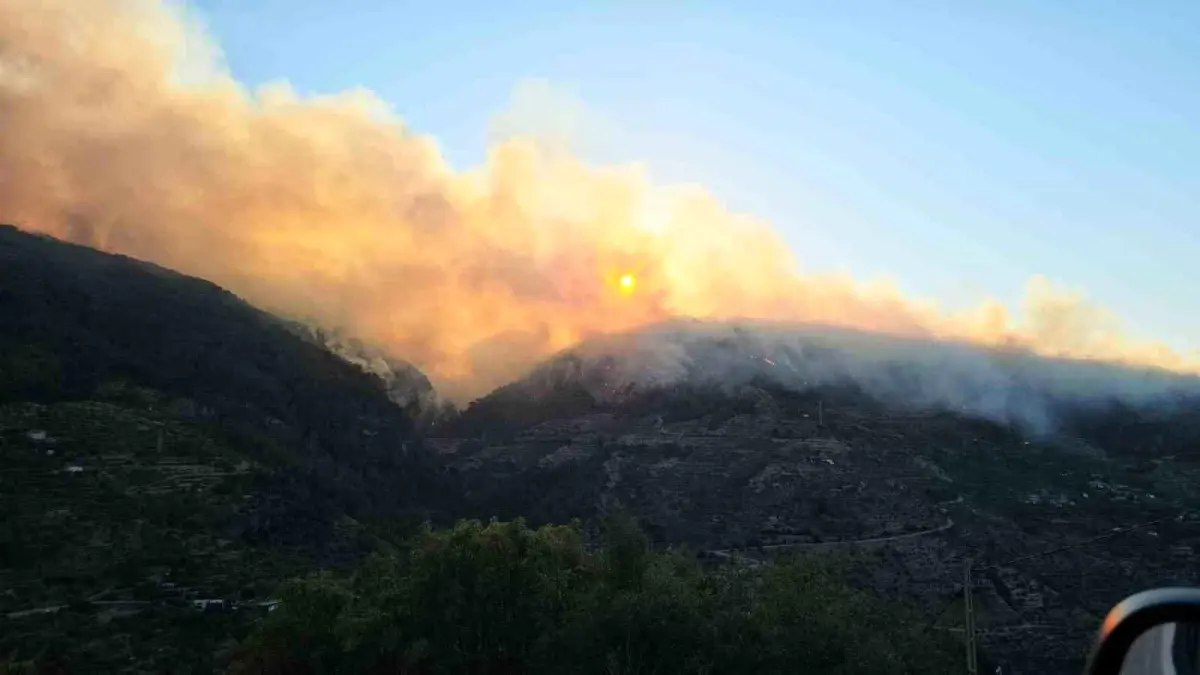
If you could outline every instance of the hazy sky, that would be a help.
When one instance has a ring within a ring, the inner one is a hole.
[[[658,180],[702,183],[732,207],[770,220],[786,235],[807,269],[845,269],[859,276],[889,275],[908,291],[959,306],[988,295],[1016,303],[1028,275],[1039,273],[1081,290],[1127,317],[1131,328],[1189,348],[1200,344],[1200,2],[1033,1],[855,2],[704,3],[609,2],[602,9],[557,2],[384,2],[376,0],[192,0],[237,77],[250,85],[286,78],[302,93],[319,93],[365,85],[383,97],[417,130],[435,136],[455,166],[479,162],[495,115],[509,107],[515,87],[532,79],[549,83],[549,93],[526,85],[524,119],[534,107],[551,120],[583,118],[577,131],[583,153],[600,161],[644,161]],[[573,113],[572,97],[585,104],[588,114]]]

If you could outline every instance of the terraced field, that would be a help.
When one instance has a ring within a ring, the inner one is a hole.
[[[74,656],[73,663],[128,668],[139,663],[153,671],[152,663],[197,663],[195,650],[205,663],[240,621],[250,621],[281,580],[304,568],[304,558],[270,546],[251,546],[243,535],[262,510],[263,501],[255,486],[264,479],[257,464],[211,439],[167,405],[83,401],[46,405],[27,403],[0,406],[0,543],[0,653],[29,657],[40,651]],[[214,606],[247,610],[243,619],[205,615],[201,610]]]

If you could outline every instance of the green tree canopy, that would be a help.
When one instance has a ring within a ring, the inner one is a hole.
[[[956,645],[926,631],[924,622],[907,611],[850,588],[826,562],[799,558],[759,570],[725,567],[704,570],[687,553],[653,553],[632,519],[617,517],[606,520],[600,552],[586,551],[578,524],[531,529],[523,522],[462,521],[449,530],[424,529],[400,555],[376,555],[347,579],[318,574],[286,584],[277,610],[263,620],[233,665],[237,673],[566,673],[570,674],[711,673],[835,673],[839,675],[950,672],[958,665]]]

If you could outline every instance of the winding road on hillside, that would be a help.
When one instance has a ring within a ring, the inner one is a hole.
[[[707,552],[718,557],[731,559],[740,557],[738,554],[761,551],[765,552],[782,551],[817,550],[840,547],[867,546],[932,535],[946,531],[953,527],[955,523],[951,518],[943,525],[921,531],[881,537],[877,537],[854,540],[846,540],[827,542],[812,542],[766,545],[758,547],[749,547],[733,549],[711,550]]]

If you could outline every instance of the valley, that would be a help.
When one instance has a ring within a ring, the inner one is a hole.
[[[1037,399],[1060,423],[1039,434],[974,399],[974,408],[954,410],[941,398],[903,402],[880,394],[925,376],[885,362],[874,391],[833,376],[808,384],[762,376],[763,364],[817,369],[842,337],[766,357],[727,340],[693,339],[692,373],[671,382],[616,381],[614,360],[565,356],[459,410],[444,404],[418,369],[347,338],[263,313],[211,284],[136,261],[0,226],[0,587],[0,659],[68,672],[221,672],[271,620],[287,582],[319,572],[341,580],[372,574],[371,559],[404,559],[428,532],[474,531],[468,520],[560,525],[576,522],[588,552],[603,549],[607,518],[632,515],[665,566],[676,553],[712,577],[690,578],[688,591],[716,602],[708,587],[743,569],[768,576],[792,558],[829,560],[863,598],[909,608],[904,639],[941,646],[962,640],[964,582],[973,600],[981,661],[991,673],[1076,673],[1103,613],[1125,595],[1155,585],[1200,583],[1194,557],[1200,544],[1200,407],[1187,398],[1161,407],[1102,400]],[[1030,419],[1034,362],[1025,362],[1005,406]],[[1042,379],[1083,368],[1072,364],[1043,364]],[[716,362],[738,378],[717,378],[703,369]],[[519,537],[573,537],[552,529]],[[604,567],[608,550],[580,565]],[[947,371],[975,363],[960,354]],[[614,580],[586,577],[601,590]]]

